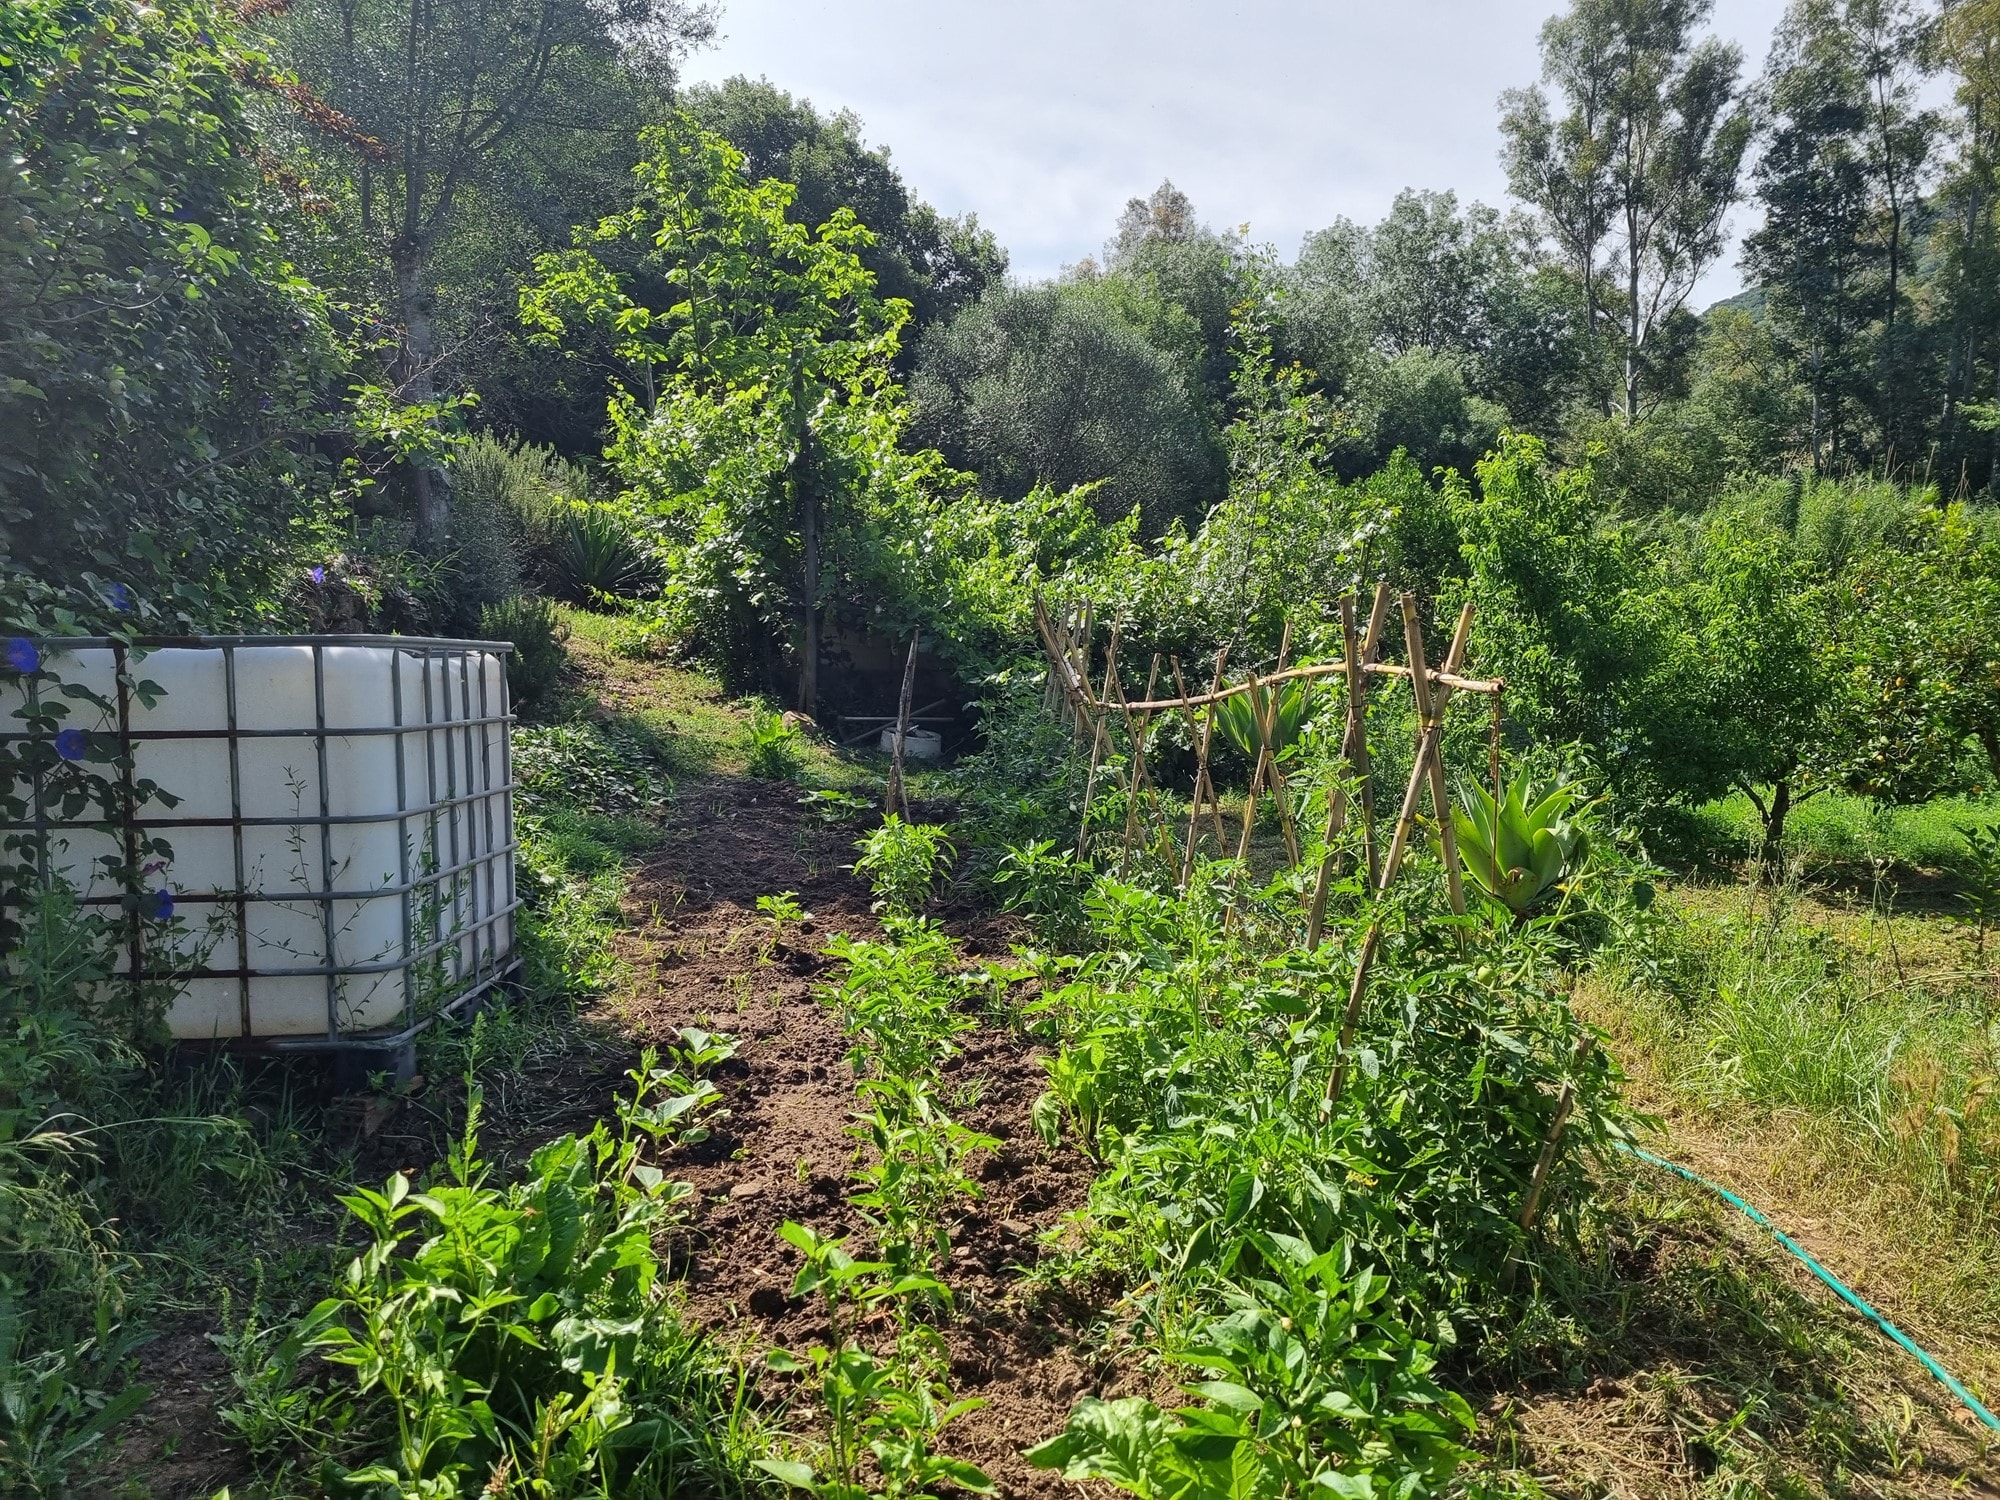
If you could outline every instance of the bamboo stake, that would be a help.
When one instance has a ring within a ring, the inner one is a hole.
[[[1576,1049],[1571,1077],[1565,1079],[1559,1094],[1555,1115],[1532,1175],[1530,1186],[1519,1219],[1520,1226],[1524,1232],[1531,1230],[1537,1216],[1544,1188],[1574,1104],[1575,1092],[1574,1070],[1583,1064],[1595,1044],[1595,1036],[1586,1035],[1580,1040]]]
[[[1323,835],[1324,850],[1308,912],[1306,946],[1309,951],[1317,948],[1321,939],[1334,859],[1333,840],[1346,825],[1346,794],[1340,786],[1329,788],[1327,813]],[[1358,691],[1362,679],[1353,598],[1344,596],[1339,602],[1344,657],[1347,665],[1348,699],[1343,751],[1351,763],[1359,716]]]
[[[1163,711],[1186,707],[1198,707],[1247,692],[1247,684],[1239,683],[1218,688],[1209,693],[1190,698],[1137,701],[1128,704],[1135,711]],[[1266,686],[1279,683],[1344,675],[1347,669],[1344,661],[1306,665],[1269,675],[1259,680]],[[1469,678],[1459,673],[1433,670],[1430,681],[1461,691],[1486,694],[1496,691],[1503,685],[1500,681]],[[1365,661],[1362,670],[1371,677],[1407,678],[1411,671],[1406,665]]]
[[[1181,677],[1179,663],[1175,658],[1174,667],[1177,689],[1196,740],[1197,768],[1190,811],[1189,828],[1178,887],[1184,891],[1190,879],[1199,837],[1199,817],[1205,798],[1212,801],[1214,788],[1207,768],[1213,731],[1213,710],[1205,719],[1189,706],[1185,683]],[[1230,649],[1226,642],[1218,651],[1211,690],[1220,686]],[[1219,803],[1211,807],[1215,824],[1218,854],[1223,847]]]
[[[1433,699],[1414,594],[1404,593],[1401,603],[1412,668],[1411,682],[1420,724],[1438,726],[1427,760],[1428,781],[1439,832],[1440,849],[1445,864],[1449,899],[1454,915],[1465,916],[1466,906],[1450,801],[1438,746],[1449,689],[1441,689]],[[1449,663],[1461,651],[1469,630],[1472,608],[1469,602],[1464,608],[1445,662]],[[1462,946],[1465,940],[1462,929],[1458,938]]]
[[[1442,724],[1434,718],[1424,721],[1416,757],[1394,831],[1390,851],[1375,886],[1378,897],[1386,892],[1398,873],[1436,750]],[[1383,919],[1378,915],[1368,929],[1351,986],[1334,1068],[1330,1071],[1325,1097],[1329,1109],[1345,1086],[1347,1052],[1364,1002],[1371,967],[1379,945]],[[1420,624],[1415,619],[1413,595],[1404,595],[1405,627],[1414,670],[1413,679],[1429,686],[1437,678],[1422,669],[1423,656]],[[1470,630],[1471,606],[1462,612],[1447,663],[1461,655]],[[1378,592],[1378,613],[1382,596]]]
[[[1364,1002],[1371,968],[1382,936],[1382,920],[1379,916],[1367,930],[1350,987],[1350,992],[1337,1044],[1336,1059],[1325,1090],[1325,1103],[1328,1108],[1338,1099],[1344,1088],[1348,1054]]]
[[[1128,707],[1125,712],[1128,735],[1131,739],[1133,763],[1127,798],[1127,816],[1118,870],[1118,877],[1122,880],[1127,872],[1132,845],[1137,832],[1138,799],[1142,783],[1147,780],[1144,745],[1150,720],[1150,715],[1142,715],[1135,721]],[[1150,699],[1158,678],[1162,656],[1156,651],[1152,658],[1146,695]],[[1118,688],[1121,705],[1125,702],[1121,683]]]
[[[1388,583],[1378,581],[1365,634],[1360,645],[1360,671],[1354,675],[1350,684],[1348,742],[1343,747],[1359,783],[1364,847],[1370,888],[1379,882],[1380,852],[1377,836],[1375,797],[1370,754],[1366,733],[1366,705],[1369,668],[1380,653],[1390,600]]]
[[[1266,747],[1260,742],[1257,747],[1252,776],[1247,793],[1236,859],[1240,862],[1247,860],[1258,798],[1261,792],[1266,758]],[[1255,690],[1258,680],[1253,668],[1246,674],[1252,690],[1251,704],[1257,703]]]
[[[1089,685],[1089,662],[1094,643],[1094,619],[1092,601],[1086,600],[1081,607],[1081,618],[1077,634],[1070,639],[1069,647],[1074,668],[1072,678],[1076,685],[1079,699],[1075,728],[1076,742],[1080,747],[1085,723],[1090,716],[1085,711]]]
[[[1108,712],[1101,700],[1108,697],[1115,675],[1119,625],[1114,621],[1108,647],[1104,683],[1099,695],[1100,701],[1092,717],[1093,729],[1091,760],[1080,819],[1076,858],[1080,861],[1086,853],[1088,838],[1088,820],[1098,774],[1106,742],[1106,723]]]
[[[1261,738],[1269,768],[1268,773],[1291,867],[1295,868],[1302,859],[1295,819],[1291,810],[1288,781],[1279,763],[1275,740],[1280,704],[1280,692],[1267,686],[1265,711],[1262,717]],[[1281,673],[1289,653],[1291,625],[1288,619],[1283,628],[1277,666]]]
[[[895,743],[889,784],[885,797],[885,816],[896,814],[899,809],[907,816],[907,796],[904,784],[904,762],[920,636],[920,632],[913,632],[900,691]]]

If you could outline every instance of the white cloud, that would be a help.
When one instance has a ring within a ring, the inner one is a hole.
[[[1235,4],[1140,0],[727,0],[719,45],[689,62],[689,79],[760,76],[827,109],[853,108],[873,143],[887,145],[912,188],[947,212],[975,211],[1011,251],[1016,274],[1039,277],[1100,248],[1125,200],[1171,177],[1217,227],[1249,223],[1252,236],[1292,254],[1303,235],[1339,217],[1378,219],[1401,187],[1452,188],[1463,197],[1505,202],[1497,125],[1499,92],[1537,78],[1536,31],[1558,0],[1241,0]],[[1747,72],[1760,70],[1783,0],[1720,0],[1714,29],[1744,46]],[[1730,293],[1739,285],[1731,254],[1706,278],[1696,305]]]

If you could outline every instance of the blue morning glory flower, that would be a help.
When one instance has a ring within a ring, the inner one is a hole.
[[[24,637],[14,637],[8,641],[5,652],[6,663],[17,672],[25,674],[37,671],[40,665],[39,652],[34,642]]]
[[[131,589],[123,583],[113,583],[107,591],[109,602],[114,609],[121,612],[129,612],[136,605],[136,599]]]
[[[326,570],[324,566],[314,565],[307,570],[308,577],[314,585],[323,585],[326,580]]]
[[[168,921],[173,917],[175,908],[175,899],[171,890],[163,888],[146,894],[140,900],[140,913],[149,920]]]
[[[83,731],[73,727],[60,730],[54,738],[54,747],[58,755],[64,759],[74,762],[83,760],[87,751],[87,740]]]

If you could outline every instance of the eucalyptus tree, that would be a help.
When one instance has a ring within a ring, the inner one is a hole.
[[[1770,134],[1754,176],[1765,223],[1745,241],[1743,265],[1763,289],[1779,343],[1810,395],[1807,443],[1813,474],[1833,471],[1852,455],[1848,411],[1864,386],[1871,357],[1871,328],[1886,306],[1883,247],[1871,233],[1875,221],[1864,140],[1870,107],[1867,84],[1841,13],[1840,0],[1795,0],[1778,28],[1764,82]]]
[[[270,26],[274,48],[298,73],[309,121],[337,117],[341,127],[304,137],[322,176],[332,180],[375,265],[396,330],[387,361],[395,402],[414,411],[416,428],[426,427],[440,397],[444,349],[437,322],[436,260],[441,246],[483,199],[488,210],[568,152],[595,152],[607,137],[632,138],[645,118],[658,116],[679,57],[713,33],[713,9],[695,0],[323,0],[277,10]],[[419,532],[428,538],[441,533],[449,506],[443,468],[420,448],[408,469]]]
[[[1564,111],[1559,118],[1542,86],[1511,90],[1502,96],[1503,157],[1513,192],[1537,212],[1581,283],[1589,326],[1608,324],[1622,350],[1624,416],[1637,422],[1653,339],[1673,324],[1703,273],[1721,251],[1725,215],[1737,197],[1741,165],[1751,134],[1751,117],[1739,90],[1740,52],[1717,39],[1695,37],[1711,10],[1711,0],[1574,0],[1568,12],[1550,19],[1540,33],[1544,81],[1560,94]]]

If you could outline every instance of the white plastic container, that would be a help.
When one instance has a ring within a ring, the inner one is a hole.
[[[118,685],[124,648],[101,642],[40,641],[43,668],[112,702],[115,714],[73,699],[66,724],[130,748],[134,783],[154,782],[178,801],[143,801],[132,820],[134,835],[163,837],[173,849],[166,868],[145,874],[144,888],[171,890],[178,922],[173,948],[126,955],[150,977],[171,977],[181,989],[167,1019],[173,1036],[187,1040],[259,1039],[280,1047],[332,1046],[399,1038],[502,978],[516,965],[516,887],[509,704],[502,644],[389,637],[235,637],[154,643],[131,653],[125,690]],[[99,862],[120,856],[125,830],[85,827],[41,806],[48,865],[101,907],[124,903],[128,892]],[[0,673],[0,736],[22,733],[23,679]],[[116,767],[99,760],[90,769],[117,777]]]
[[[927,761],[942,758],[942,737],[934,731],[912,726],[903,736],[905,759]],[[881,753],[891,755],[895,752],[897,736],[896,729],[893,724],[881,731],[878,742]]]

